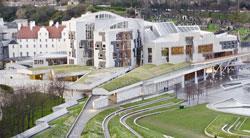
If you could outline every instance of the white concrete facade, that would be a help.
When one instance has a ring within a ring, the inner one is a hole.
[[[51,39],[48,34],[51,32],[46,29],[48,27],[40,27],[37,37],[30,39],[17,39],[17,44],[11,44],[9,48],[9,53],[10,57],[34,56],[37,54],[41,54],[53,52],[66,52],[68,56],[68,60],[67,64],[75,64],[95,66],[97,68],[120,67],[128,66],[135,67],[144,64],[156,64],[188,62],[196,62],[218,57],[222,57],[228,55],[232,55],[238,52],[238,41],[236,36],[226,34],[220,34],[216,35],[210,32],[200,30],[199,26],[177,26],[171,22],[148,22],[141,19],[128,18],[122,17],[113,13],[102,11],[103,12],[87,13],[78,18],[72,18],[71,20],[62,22],[63,29],[59,38],[55,39]],[[29,27],[33,28],[35,22],[31,22]],[[59,25],[56,23],[55,27]]]

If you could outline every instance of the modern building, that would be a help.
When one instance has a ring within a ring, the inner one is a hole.
[[[158,64],[169,63],[192,62],[197,62],[209,59],[232,55],[239,52],[238,47],[239,43],[237,37],[226,33],[222,34],[217,34],[200,30],[199,26],[178,26],[171,22],[152,22],[144,21],[143,19],[122,17],[113,13],[102,11],[103,12],[87,13],[78,18],[73,18],[67,21],[63,21],[61,25],[50,22],[50,26],[36,26],[34,22],[30,22],[29,26],[18,26],[17,40],[17,44],[11,44],[9,47],[9,53],[10,57],[32,57],[36,60],[36,56],[49,58],[53,59],[54,54],[56,58],[59,55],[64,57],[62,62],[58,62],[58,58],[55,62],[39,62],[33,61],[36,67],[38,62],[41,66],[65,63],[65,57],[67,57],[67,64],[75,64],[95,66],[97,68],[119,67],[130,66],[135,67],[144,64]]]
[[[222,34],[215,35],[214,33],[200,30],[199,26],[177,26],[171,22],[164,22],[160,23],[147,23],[146,28],[144,33],[145,35],[145,41],[143,49],[144,59],[144,63],[149,64],[177,63],[184,62],[194,62],[203,61],[208,59],[221,57],[225,56],[232,55],[237,52],[238,44],[237,36],[230,35],[226,33]]]

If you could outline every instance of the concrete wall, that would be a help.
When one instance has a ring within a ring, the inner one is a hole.
[[[96,109],[105,107],[109,105],[109,101],[108,96],[103,96],[93,101],[93,108]]]

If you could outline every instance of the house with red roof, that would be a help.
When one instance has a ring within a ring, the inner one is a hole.
[[[66,27],[57,23],[50,22],[50,26],[37,26],[34,21],[30,21],[29,25],[27,26],[18,25],[18,29],[16,43],[10,44],[9,47],[9,57],[15,59],[13,58],[19,57],[17,58],[28,57],[32,57],[32,58],[50,53],[54,53],[57,52],[61,53],[65,53],[65,57],[66,56],[71,54],[69,46],[70,41],[69,40],[69,33],[66,28]],[[34,66],[41,66],[38,64],[45,65],[40,62],[34,62]]]

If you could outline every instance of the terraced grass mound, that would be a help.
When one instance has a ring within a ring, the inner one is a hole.
[[[85,99],[81,100],[78,105],[72,107],[68,109],[69,111],[69,113],[64,116],[61,117],[49,123],[50,126],[52,126],[51,128],[33,137],[36,138],[60,138],[65,137],[67,133],[72,125],[74,121],[77,117],[84,105],[86,101],[86,97]]]
[[[187,63],[171,64],[168,63],[166,64],[159,65],[147,64],[137,68],[126,74],[125,75],[115,79],[101,86],[103,88],[109,91],[112,91],[123,87],[128,86],[141,81],[150,79],[170,72],[173,71],[184,68],[190,65],[191,64]]]
[[[87,124],[83,132],[81,137],[84,138],[103,138],[104,136],[103,130],[102,127],[102,122],[106,116],[117,110],[119,110],[119,107],[115,107],[103,111],[98,114],[91,119]],[[118,137],[116,138],[123,137],[135,137],[133,134],[119,123],[119,118],[117,115],[116,117],[112,119],[109,123],[109,127],[112,135],[112,137]],[[121,108],[125,108],[148,102],[155,100],[157,100],[161,98],[167,97],[170,95],[163,95],[140,101],[123,105],[122,104]]]
[[[144,136],[147,137],[148,133],[149,133],[161,136],[165,135],[172,136],[176,138],[190,137],[195,138],[200,138],[207,137],[204,132],[205,129],[210,134],[214,136],[224,137],[231,138],[241,138],[239,137],[248,134],[243,131],[242,132],[243,126],[250,126],[250,123],[244,120],[250,118],[230,114],[220,113],[222,112],[217,112],[207,109],[205,105],[199,105],[181,110],[179,109],[166,111],[159,114],[148,116],[137,120],[138,124],[145,128],[139,128],[135,129]],[[134,118],[130,118],[131,126],[136,127],[133,123]],[[227,133],[228,128],[231,130]],[[248,136],[250,136],[249,132]]]

